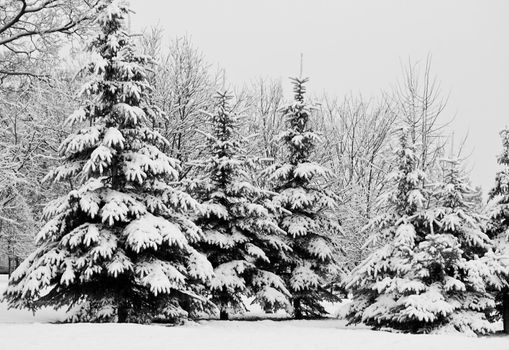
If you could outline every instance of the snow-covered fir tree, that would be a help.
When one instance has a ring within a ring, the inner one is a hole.
[[[74,183],[73,189],[65,196],[49,204],[44,214],[48,221],[36,237],[39,246],[21,265],[12,276],[5,294],[10,307],[26,307],[34,309],[44,306],[68,306],[72,311],[70,321],[149,322],[155,318],[174,320],[184,317],[206,305],[204,299],[194,294],[200,285],[211,279],[212,267],[205,257],[192,248],[190,243],[200,239],[200,230],[186,217],[185,212],[197,208],[197,203],[188,195],[167,184],[178,178],[179,163],[160,151],[159,147],[169,142],[145,125],[160,112],[149,101],[150,87],[147,80],[149,57],[138,54],[124,28],[128,9],[122,1],[106,1],[99,7],[98,24],[101,30],[90,46],[94,59],[84,70],[91,74],[91,80],[83,87],[86,103],[69,117],[69,123],[79,126],[89,125],[70,135],[59,147],[64,163],[47,175],[50,180]]]
[[[272,185],[273,191],[277,193],[273,201],[275,206],[283,209],[279,218],[279,226],[287,233],[288,243],[292,250],[277,268],[277,272],[286,282],[291,292],[294,316],[298,318],[320,316],[327,313],[321,302],[337,300],[328,285],[339,272],[335,259],[334,248],[331,237],[342,234],[340,224],[334,212],[337,206],[336,197],[330,192],[324,189],[323,181],[330,177],[331,171],[311,159],[313,151],[320,138],[310,127],[311,107],[304,99],[306,79],[292,79],[295,95],[294,102],[283,110],[283,117],[288,128],[280,134],[279,138],[286,151],[282,162],[274,164],[265,170],[264,174]]]
[[[256,162],[254,158],[246,156],[243,151],[243,139],[238,135],[239,117],[232,109],[230,101],[232,97],[225,92],[218,94],[214,113],[209,115],[211,132],[205,135],[209,141],[207,146],[209,156],[196,162],[195,167],[200,175],[195,179],[188,181],[188,187],[201,203],[201,213],[194,221],[201,227],[205,240],[199,244],[199,249],[204,252],[214,268],[214,276],[210,285],[211,301],[219,307],[221,319],[227,319],[229,311],[245,311],[242,296],[255,296],[254,301],[260,303],[265,310],[272,310],[289,307],[289,292],[283,280],[272,272],[291,248],[285,243],[285,233],[277,225],[275,217],[276,211],[270,202],[271,193],[258,187],[249,180],[249,172],[253,169]]]
[[[492,292],[503,288],[508,261],[494,251],[493,243],[485,232],[486,218],[479,213],[478,200],[478,190],[471,186],[462,171],[460,160],[443,160],[444,180],[433,187],[434,206],[426,214],[429,222],[430,232],[419,246],[416,252],[414,267],[418,275],[428,287],[430,293],[440,293],[444,302],[448,304],[451,311],[447,313],[445,303],[441,314],[431,305],[431,310],[435,317],[435,321],[431,327],[443,327],[469,334],[483,334],[496,331],[496,327],[493,322],[495,303]]]
[[[489,194],[490,201],[488,209],[489,222],[488,229],[488,234],[493,240],[497,248],[497,252],[504,256],[509,256],[509,129],[504,129],[500,134],[502,139],[503,149],[502,153],[498,157],[498,162],[501,167],[500,171],[496,174],[495,185]],[[498,308],[503,318],[504,332],[509,334],[509,278],[504,287],[496,296],[497,300]]]
[[[411,256],[416,244],[416,240],[422,241],[427,232],[423,217],[418,215],[426,199],[423,187],[425,176],[424,172],[418,168],[419,162],[415,145],[409,140],[407,131],[402,131],[400,138],[400,144],[395,153],[397,164],[396,170],[388,176],[388,181],[393,185],[391,189],[382,200],[387,207],[384,214],[373,219],[365,228],[377,232],[369,242],[374,241],[382,246],[373,252],[357,267],[352,271],[346,282],[346,287],[352,291],[354,300],[348,307],[347,317],[351,323],[363,322],[368,325],[377,327],[388,326],[393,326],[394,310],[398,292],[391,284],[400,283],[399,291],[409,293],[413,281],[404,279],[405,275],[411,268]],[[386,284],[385,288],[382,282]]]
[[[347,317],[352,324],[362,322],[376,328],[387,327],[417,333],[421,333],[448,329],[473,334],[483,334],[494,330],[490,319],[494,305],[493,298],[486,292],[491,288],[497,288],[501,282],[498,274],[503,267],[491,250],[490,240],[482,230],[483,220],[475,211],[471,201],[476,193],[461,175],[457,161],[449,161],[443,182],[437,184],[432,192],[423,188],[427,177],[419,167],[418,150],[408,136],[407,131],[403,131],[400,140],[400,146],[397,150],[398,168],[390,177],[393,187],[387,196],[387,212],[372,220],[368,226],[379,231],[374,238],[381,243],[381,247],[377,249],[353,271],[347,282],[347,288],[352,291],[354,299],[347,312]],[[431,202],[431,208],[425,208]]]

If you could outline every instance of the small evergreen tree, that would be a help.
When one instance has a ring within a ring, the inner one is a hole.
[[[406,132],[402,132],[400,139],[400,146],[395,153],[398,166],[395,171],[389,175],[388,180],[393,186],[383,199],[387,203],[385,213],[371,220],[366,228],[378,233],[369,241],[382,242],[382,246],[373,252],[357,267],[352,271],[346,283],[346,288],[352,291],[354,300],[348,307],[347,317],[351,323],[358,323],[363,322],[368,325],[376,327],[389,326],[397,327],[395,311],[398,298],[403,295],[412,291],[414,281],[405,276],[411,269],[411,256],[416,244],[416,240],[421,241],[426,234],[426,227],[422,215],[418,215],[422,208],[426,197],[423,187],[426,175],[418,167],[419,162],[414,144],[409,140]]]
[[[239,118],[228,103],[231,98],[227,93],[218,93],[215,113],[210,115],[211,133],[205,135],[209,141],[208,148],[210,156],[196,162],[200,174],[196,179],[188,181],[189,188],[201,202],[202,212],[196,219],[196,223],[202,228],[205,239],[199,246],[213,266],[215,275],[211,283],[211,300],[220,308],[220,319],[228,319],[228,310],[245,311],[241,296],[254,296],[264,309],[288,308],[289,304],[289,293],[282,279],[271,271],[290,249],[284,242],[284,232],[278,227],[274,217],[275,211],[270,202],[271,193],[258,187],[249,180],[249,171],[255,166],[255,160],[243,154],[243,142],[236,133],[239,126]]]
[[[363,322],[376,328],[387,327],[417,333],[428,332],[447,328],[471,334],[483,334],[495,330],[490,318],[494,305],[493,299],[487,291],[491,288],[497,288],[501,282],[497,274],[501,267],[498,260],[492,252],[489,238],[482,232],[483,218],[475,212],[472,201],[476,193],[461,176],[457,160],[449,162],[445,172],[444,181],[435,186],[433,193],[424,190],[425,175],[418,167],[416,148],[403,132],[400,147],[397,152],[399,166],[392,178],[395,183],[394,190],[388,194],[388,212],[371,222],[370,226],[379,228],[379,238],[386,242],[382,247],[376,250],[358,267],[353,271],[348,284],[354,295],[354,301],[350,306],[347,316],[352,323]],[[431,201],[431,208],[427,209],[423,206]]]
[[[124,21],[128,13],[127,7],[120,1],[106,1],[99,7],[98,24],[101,31],[90,45],[95,60],[85,68],[94,78],[82,88],[88,102],[69,117],[69,123],[79,125],[90,124],[67,138],[60,146],[61,155],[65,158],[65,163],[49,173],[48,178],[57,181],[77,181],[76,187],[65,196],[47,205],[44,215],[49,220],[37,235],[38,248],[27,258],[11,277],[5,295],[10,307],[26,307],[34,309],[43,306],[68,306],[75,309],[69,320],[86,321],[148,322],[156,317],[174,320],[186,316],[204,304],[194,293],[202,283],[210,279],[213,273],[209,262],[189,245],[200,238],[200,231],[185,215],[186,210],[197,208],[197,203],[188,195],[167,184],[178,178],[179,163],[162,153],[158,147],[169,143],[156,132],[145,126],[160,111],[149,103],[150,87],[147,82],[149,57],[138,54],[124,28]]]
[[[326,284],[339,272],[335,262],[334,247],[331,238],[341,233],[341,228],[334,211],[337,205],[335,196],[329,191],[324,190],[320,181],[328,178],[331,174],[328,169],[311,160],[312,154],[319,137],[310,127],[311,108],[304,100],[306,79],[292,79],[296,100],[282,111],[288,128],[279,137],[287,150],[284,161],[269,167],[264,172],[277,194],[274,199],[275,206],[283,209],[279,219],[279,226],[287,233],[288,243],[292,250],[277,267],[277,274],[283,277],[290,289],[295,318],[325,315],[326,311],[320,302],[337,300]]]
[[[489,194],[490,201],[488,234],[494,241],[499,253],[507,256],[509,253],[509,237],[508,233],[509,225],[509,130],[507,129],[500,133],[503,145],[503,150],[498,158],[498,162],[503,168],[496,174],[495,185]],[[501,291],[496,295],[498,307],[503,319],[504,332],[509,334],[509,280],[506,279],[505,284]]]
[[[459,160],[444,160],[444,180],[436,185],[433,192],[434,206],[426,212],[430,232],[416,249],[412,266],[415,275],[427,288],[413,293],[412,299],[421,299],[421,304],[415,303],[410,311],[414,311],[413,322],[421,322],[421,327],[426,330],[441,328],[454,330],[469,334],[485,334],[496,330],[493,320],[495,303],[491,291],[499,289],[503,283],[501,271],[504,272],[504,263],[499,255],[494,254],[491,240],[485,233],[485,218],[478,213],[476,206],[478,192],[471,186],[461,172]],[[435,295],[436,299],[430,298],[426,302],[426,296]]]

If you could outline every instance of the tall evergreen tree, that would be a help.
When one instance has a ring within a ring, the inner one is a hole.
[[[306,79],[292,79],[294,87],[295,101],[283,110],[283,117],[288,127],[279,137],[286,149],[283,162],[274,164],[264,171],[277,194],[274,199],[275,206],[283,209],[279,219],[280,227],[287,233],[288,245],[293,249],[277,267],[277,274],[283,277],[290,289],[295,318],[325,315],[326,311],[320,301],[336,301],[337,299],[327,287],[331,277],[339,272],[335,261],[331,237],[341,234],[340,224],[334,212],[337,205],[336,198],[330,191],[324,190],[321,181],[331,176],[330,170],[311,160],[313,151],[320,138],[310,127],[311,107],[304,100]]]
[[[502,153],[498,157],[498,162],[502,168],[496,175],[495,184],[494,188],[490,191],[489,196],[490,200],[488,233],[495,243],[497,247],[498,252],[503,255],[509,255],[509,170],[509,129],[504,129],[500,134],[502,139],[503,149]],[[506,280],[501,292],[496,294],[498,307],[503,319],[504,332],[509,334],[509,280]]]
[[[202,228],[205,239],[199,246],[213,266],[215,275],[211,283],[211,300],[219,307],[221,319],[227,319],[229,310],[244,311],[242,296],[252,296],[266,309],[289,308],[289,293],[282,279],[272,272],[273,268],[287,253],[290,249],[284,241],[284,232],[277,225],[275,218],[275,210],[270,201],[271,193],[258,187],[250,181],[249,171],[253,169],[256,162],[253,158],[246,156],[243,151],[243,140],[238,136],[239,118],[230,105],[231,97],[226,93],[218,93],[215,113],[210,115],[211,133],[207,134],[209,156],[196,162],[200,174],[196,179],[188,181],[189,188],[201,202],[202,212],[196,219],[196,223]]]
[[[500,268],[499,262],[491,251],[490,240],[482,231],[483,219],[473,209],[472,200],[475,193],[460,174],[457,161],[449,162],[443,182],[437,184],[432,192],[424,189],[425,175],[419,168],[418,150],[404,131],[400,139],[400,147],[397,151],[398,169],[391,176],[394,187],[387,197],[388,205],[386,213],[370,222],[369,226],[378,230],[377,239],[385,243],[375,251],[353,271],[346,286],[355,294],[346,317],[353,323],[362,322],[377,328],[386,327],[417,333],[428,332],[446,328],[472,334],[483,334],[494,330],[490,318],[494,303],[487,290],[501,284],[497,272]],[[431,208],[424,207],[431,201]]]
[[[149,94],[151,90],[147,80],[149,57],[138,54],[124,28],[128,9],[122,1],[105,1],[99,8],[98,23],[100,32],[90,45],[94,60],[85,69],[92,77],[82,90],[86,98],[83,106],[69,117],[69,123],[79,125],[90,124],[67,138],[60,146],[60,152],[65,162],[47,175],[54,181],[76,182],[75,188],[65,196],[47,206],[44,214],[48,221],[37,236],[38,247],[21,265],[12,276],[5,294],[10,307],[26,307],[34,309],[43,306],[68,306],[75,311],[69,319],[77,321],[150,322],[153,318],[174,319],[185,317],[205,303],[195,293],[200,284],[212,278],[212,268],[206,259],[192,248],[190,243],[200,239],[200,230],[184,215],[187,210],[196,208],[197,204],[191,197],[167,184],[178,178],[179,163],[166,155],[157,148],[169,142],[145,125],[160,112],[150,104]]]

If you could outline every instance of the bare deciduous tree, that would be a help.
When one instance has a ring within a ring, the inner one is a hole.
[[[153,121],[154,125],[170,142],[170,148],[163,150],[184,163],[197,157],[199,150],[197,146],[203,143],[203,136],[197,132],[205,124],[206,116],[202,111],[211,111],[213,101],[212,97],[217,88],[218,75],[211,73],[211,68],[200,51],[194,47],[189,37],[180,37],[171,41],[168,47],[162,46],[163,34],[160,29],[154,28],[142,37],[142,46],[146,53],[156,58],[156,64],[151,78],[154,88],[153,97],[154,101],[164,112],[166,119]],[[180,176],[186,176],[187,172],[186,166]]]
[[[334,182],[331,186],[343,199],[338,214],[341,218],[345,233],[342,244],[346,251],[346,256],[350,265],[355,265],[363,256],[361,248],[369,234],[361,230],[367,221],[380,210],[377,205],[377,199],[385,190],[386,183],[385,178],[392,166],[390,159],[391,145],[396,117],[390,110],[388,103],[385,99],[367,101],[362,98],[349,96],[342,101],[324,96],[315,114],[315,128],[321,132],[323,141],[316,156],[334,170]]]
[[[39,76],[38,73],[32,71],[26,63],[35,59],[41,59],[47,52],[52,50],[59,44],[62,35],[84,35],[95,15],[95,9],[100,0],[8,0],[0,2],[0,77],[17,75]]]
[[[249,88],[244,91],[247,120],[245,127],[247,135],[254,135],[250,147],[252,151],[265,158],[276,159],[280,153],[280,147],[276,139],[277,135],[283,130],[284,124],[284,120],[281,116],[280,111],[284,103],[283,92],[281,81],[260,78]]]
[[[25,255],[33,245],[33,235],[39,226],[42,208],[47,201],[59,193],[54,188],[50,191],[41,181],[50,167],[57,162],[57,146],[69,132],[64,125],[64,121],[73,107],[75,96],[69,93],[76,82],[72,79],[73,73],[45,66],[40,68],[46,70],[49,80],[31,79],[14,79],[4,84],[0,90],[0,257],[7,256],[10,262],[14,262]]]
[[[444,111],[447,105],[448,97],[443,94],[437,77],[432,75],[431,69],[432,65],[431,56],[428,56],[424,64],[415,64],[409,63],[403,69],[403,78],[394,90],[392,107],[393,111],[403,126],[409,129],[414,142],[419,145],[420,151],[421,167],[428,172],[432,173],[439,168],[438,160],[445,155],[445,148],[448,143],[449,135],[445,133],[445,129],[451,120],[444,120]]]

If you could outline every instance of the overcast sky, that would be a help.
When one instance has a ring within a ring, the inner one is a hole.
[[[496,156],[501,149],[498,131],[509,124],[509,0],[312,0],[194,0],[178,1],[156,0],[130,0],[134,13],[131,27],[136,30],[158,24],[165,29],[168,40],[176,36],[188,35],[210,62],[225,69],[228,77],[235,84],[242,85],[259,77],[286,78],[299,73],[300,52],[304,54],[304,75],[311,77],[310,92],[318,95],[324,91],[340,97],[352,93],[369,97],[393,86],[401,76],[402,63],[424,61],[429,53],[433,59],[433,71],[441,82],[444,93],[450,95],[446,117],[457,116],[452,126],[457,136],[469,132],[469,150],[474,150],[470,160],[473,164],[472,179],[486,191],[491,187],[496,171]]]

